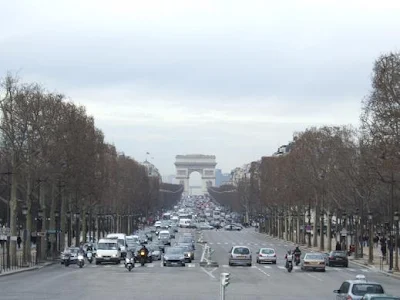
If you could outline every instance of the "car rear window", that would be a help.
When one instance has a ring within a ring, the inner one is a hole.
[[[369,294],[384,294],[384,291],[381,285],[375,284],[361,283],[363,284],[354,284],[352,289],[352,293],[357,296],[363,296],[368,293]]]
[[[262,249],[261,253],[264,254],[274,254],[275,253],[274,250],[270,249]]]
[[[332,252],[333,257],[334,256],[341,257],[347,257],[347,253],[345,252],[341,252],[343,251],[339,252]]]
[[[239,254],[246,255],[250,253],[250,252],[248,248],[241,247],[237,247],[236,249],[235,247],[233,253],[235,254]]]

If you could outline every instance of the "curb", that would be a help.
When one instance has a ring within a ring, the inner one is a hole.
[[[0,277],[10,276],[12,275],[19,274],[24,272],[28,272],[42,269],[48,266],[50,266],[57,263],[59,261],[55,261],[53,262],[49,262],[42,264],[44,265],[39,265],[31,267],[23,268],[13,271],[4,273],[0,273]]]

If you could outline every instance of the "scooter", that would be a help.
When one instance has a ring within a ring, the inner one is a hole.
[[[287,269],[289,273],[293,270],[293,265],[292,258],[294,257],[287,257],[286,266]]]
[[[78,254],[78,264],[79,268],[82,268],[84,265],[84,255],[82,254]]]
[[[125,266],[128,270],[130,273],[133,267],[134,269],[134,257],[126,257],[125,260]]]
[[[88,251],[86,257],[87,255],[88,262],[91,264],[93,260],[93,255],[91,251]]]

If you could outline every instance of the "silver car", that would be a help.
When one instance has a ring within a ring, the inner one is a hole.
[[[257,254],[257,258],[256,262],[259,263],[268,263],[276,264],[277,260],[277,257],[274,249],[272,248],[263,248],[259,249]]]
[[[229,259],[229,264],[230,266],[235,265],[244,265],[251,266],[252,264],[252,257],[250,249],[246,246],[233,246],[229,253],[230,254]]]
[[[336,295],[336,299],[339,300],[351,299],[356,300],[361,300],[367,294],[386,294],[381,284],[374,282],[367,281],[364,275],[357,275],[355,280],[348,280],[344,281],[338,290],[333,291]]]

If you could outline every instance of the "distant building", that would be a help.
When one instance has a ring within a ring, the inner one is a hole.
[[[165,175],[167,176],[163,176],[162,179],[164,183],[175,184],[177,183],[177,180],[175,179],[175,175]]]
[[[231,174],[229,173],[222,173],[222,170],[220,169],[216,169],[215,172],[216,179],[215,180],[215,186],[218,187],[225,184],[229,184],[231,181]]]
[[[287,155],[292,149],[294,145],[294,142],[290,142],[286,145],[284,145],[280,146],[276,152],[271,155],[273,156],[280,156]]]
[[[148,175],[150,177],[155,177],[159,178],[160,182],[162,181],[162,178],[157,168],[151,163],[146,160],[141,164],[147,169]]]

